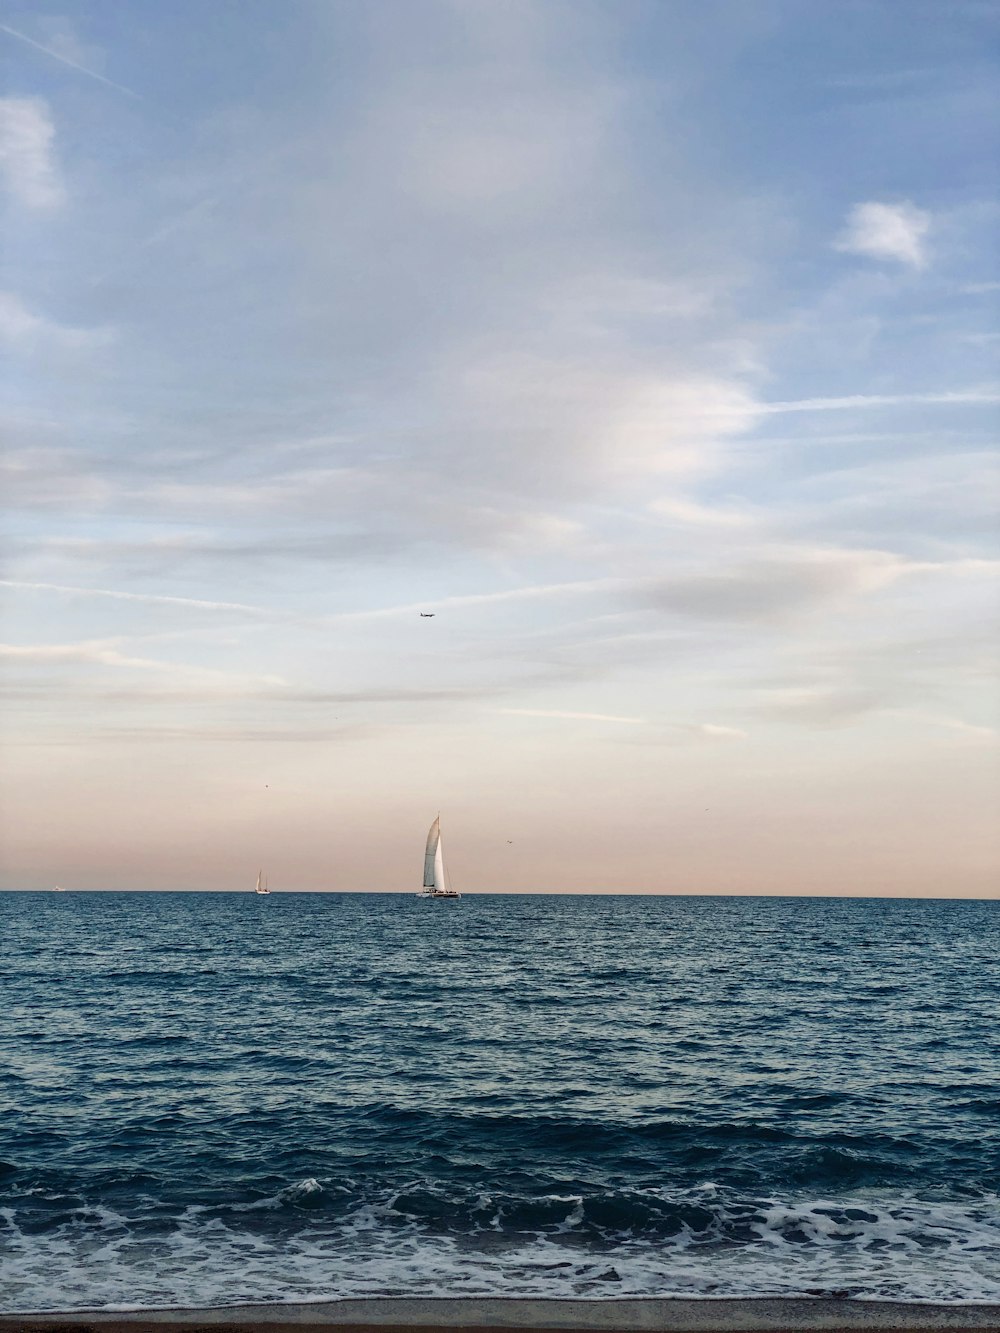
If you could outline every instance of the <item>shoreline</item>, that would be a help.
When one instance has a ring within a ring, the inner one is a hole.
[[[124,1311],[41,1312],[0,1316],[0,1333],[83,1333],[94,1328],[104,1333],[159,1333],[166,1326],[173,1330],[230,1330],[234,1333],[288,1333],[308,1327],[311,1333],[406,1333],[418,1328],[428,1333],[464,1330],[470,1333],[499,1333],[503,1330],[527,1329],[537,1333],[622,1333],[630,1330],[660,1333],[794,1333],[879,1330],[884,1333],[929,1329],[1000,1331],[1000,1304],[952,1305],[849,1299],[764,1297],[742,1298],[643,1298],[584,1301],[494,1297],[456,1298],[366,1298],[329,1302]]]

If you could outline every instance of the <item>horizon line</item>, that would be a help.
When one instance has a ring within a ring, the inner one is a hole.
[[[971,894],[945,895],[867,893],[781,892],[764,893],[751,891],[613,890],[463,890],[461,898],[492,897],[631,897],[813,899],[844,901],[866,900],[928,902],[950,902],[954,901],[981,902],[1000,901],[1000,896]],[[257,897],[253,889],[239,888],[201,889],[69,888],[52,886],[47,888],[0,887],[0,893],[27,893],[50,894],[54,892],[85,894],[106,893],[139,894],[212,894]],[[379,896],[420,897],[419,890],[415,889],[277,889],[270,891],[269,896]]]

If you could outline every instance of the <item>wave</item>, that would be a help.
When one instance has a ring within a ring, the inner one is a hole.
[[[657,1188],[667,1180],[674,1189],[693,1188],[708,1175],[721,1187],[739,1191],[825,1193],[883,1189],[916,1195],[938,1183],[973,1190],[1000,1188],[1000,1143],[951,1134],[837,1129],[810,1120],[813,1103],[783,1121],[710,1117],[711,1106],[687,1116],[602,1118],[558,1110],[554,1104],[573,1093],[571,1086],[549,1099],[552,1109],[531,1113],[504,1109],[505,1093],[482,1093],[475,1108],[446,1110],[379,1102],[344,1105],[329,1099],[303,1105],[296,1082],[313,1057],[305,1054],[276,1057],[268,1107],[242,1105],[241,1084],[234,1076],[230,1095],[178,1102],[171,1085],[186,1064],[179,1052],[165,1052],[154,1068],[164,1093],[136,1098],[130,1085],[104,1074],[102,1092],[118,1094],[107,1112],[95,1106],[86,1127],[92,1146],[65,1165],[58,1149],[72,1140],[76,1126],[68,1113],[35,1122],[10,1135],[4,1149],[8,1166],[0,1183],[0,1203],[15,1203],[27,1183],[59,1191],[78,1190],[97,1200],[121,1202],[121,1172],[171,1179],[186,1203],[201,1203],[239,1174],[252,1192],[307,1168],[317,1180],[341,1172],[373,1185],[399,1188],[417,1169],[433,1174],[445,1189],[474,1179],[482,1190],[503,1192],[517,1163],[517,1188],[526,1194],[582,1188],[604,1195]],[[213,1077],[240,1072],[232,1057],[218,1064]],[[132,1097],[128,1115],[122,1114],[121,1087]],[[849,1109],[838,1103],[837,1113],[849,1123]]]
[[[133,1215],[107,1206],[68,1209],[42,1234],[24,1226],[13,1209],[0,1209],[4,1312],[195,1306],[263,1302],[323,1301],[366,1296],[504,1295],[540,1297],[838,1295],[870,1299],[971,1303],[1000,1300],[1000,1201],[993,1195],[964,1203],[902,1198],[738,1198],[709,1183],[681,1197],[653,1191],[598,1195],[555,1193],[530,1199],[469,1193],[460,1223],[451,1209],[456,1201],[432,1182],[414,1181],[409,1189],[359,1199],[342,1181],[306,1178],[257,1202],[188,1207],[172,1215],[152,1203]]]

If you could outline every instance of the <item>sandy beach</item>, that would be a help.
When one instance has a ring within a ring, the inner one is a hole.
[[[949,1305],[778,1298],[706,1300],[688,1299],[658,1299],[579,1301],[486,1298],[456,1299],[373,1299],[297,1305],[275,1305],[137,1312],[44,1313],[0,1317],[0,1333],[84,1333],[92,1329],[105,1333],[155,1333],[167,1325],[173,1330],[225,1329],[230,1333],[276,1333],[308,1327],[311,1333],[409,1333],[452,1333],[457,1330],[491,1333],[495,1330],[525,1329],[563,1333],[623,1333],[631,1329],[651,1333],[769,1333],[848,1330],[978,1330],[1000,1330],[1000,1305]]]

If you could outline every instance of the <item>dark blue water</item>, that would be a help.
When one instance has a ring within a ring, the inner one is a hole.
[[[0,1301],[5,1311],[320,1299],[369,1294],[639,1295],[828,1294],[965,1301],[1000,1299],[1000,907],[998,902],[470,895],[456,904],[390,895],[20,894],[0,894]]]

